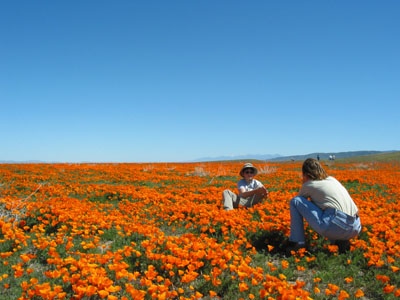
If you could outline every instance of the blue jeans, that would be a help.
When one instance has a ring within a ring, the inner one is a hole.
[[[361,224],[359,216],[353,217],[333,208],[328,208],[324,210],[321,209],[312,202],[303,197],[298,196],[291,199],[290,204],[291,225],[290,236],[290,240],[294,242],[305,242],[304,223],[303,218],[307,221],[310,226],[319,234],[327,238],[332,241],[335,240],[348,240],[358,235],[361,230]]]

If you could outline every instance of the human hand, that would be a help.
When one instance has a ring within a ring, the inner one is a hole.
[[[269,191],[265,188],[264,198],[268,198],[269,194]]]
[[[257,189],[259,194],[262,196],[264,197],[262,198],[268,197],[269,192],[268,191],[265,186],[263,186]]]

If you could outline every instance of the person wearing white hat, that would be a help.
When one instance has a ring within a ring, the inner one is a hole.
[[[242,168],[239,174],[242,178],[237,185],[238,191],[238,195],[228,189],[223,192],[223,208],[228,211],[237,208],[241,205],[247,207],[251,207],[256,204],[262,202],[262,200],[268,196],[268,191],[264,185],[259,181],[253,178],[258,174],[258,169],[250,163],[246,163]]]

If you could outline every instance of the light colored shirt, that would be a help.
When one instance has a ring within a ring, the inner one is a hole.
[[[310,198],[313,203],[323,210],[330,207],[335,208],[351,216],[353,216],[359,211],[356,205],[346,189],[340,182],[333,177],[329,176],[323,180],[310,180],[304,183],[301,188],[299,195],[306,198]]]
[[[249,182],[251,183],[247,183],[245,179],[242,179],[238,182],[237,187],[240,193],[242,192],[241,189],[242,188],[244,188],[244,192],[246,192],[251,191],[263,186],[262,183],[255,179],[253,179]]]

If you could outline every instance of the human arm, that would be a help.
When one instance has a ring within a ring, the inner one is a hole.
[[[239,197],[243,198],[247,198],[252,196],[255,195],[260,195],[264,197],[268,195],[268,190],[263,186],[251,191],[244,191],[244,189],[240,189],[239,192]]]
[[[300,196],[308,199],[310,196],[310,194],[308,188],[303,184],[301,188],[300,189],[298,196]]]
[[[307,198],[311,197],[307,187],[309,184],[306,183],[310,181],[310,179],[307,175],[303,173],[302,176],[302,184],[301,188],[299,192],[299,196]]]
[[[262,197],[263,198],[268,196],[268,191],[266,187],[264,185],[257,181],[257,185],[255,189],[247,191],[245,185],[243,185],[239,184],[238,189],[239,193],[239,197],[244,198],[253,197],[251,196],[257,195]]]

